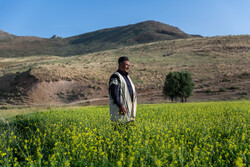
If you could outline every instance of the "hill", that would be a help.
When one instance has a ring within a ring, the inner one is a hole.
[[[114,48],[134,45],[139,44],[152,42],[165,40],[182,39],[193,37],[193,36],[185,33],[178,28],[169,25],[154,21],[148,21],[135,24],[124,26],[101,30],[81,35],[69,38],[68,37],[69,43],[76,45],[83,44],[86,46],[97,45],[104,45],[105,50]],[[92,53],[91,49],[88,50]]]
[[[117,27],[100,30],[84,34],[67,38],[54,38],[48,39],[44,38],[32,37],[25,36],[25,37],[16,36],[12,38],[6,38],[0,41],[0,57],[13,57],[39,55],[45,55],[68,56],[77,55],[95,52],[104,50],[115,49],[127,46],[158,41],[166,40],[181,39],[196,37],[185,33],[176,27],[154,21],[146,21],[140,23]]]
[[[111,74],[117,69],[117,59],[121,56],[128,56],[131,61],[131,68],[130,75],[136,86],[138,97],[140,103],[158,103],[164,100],[162,93],[162,88],[167,72],[174,71],[186,70],[190,72],[195,83],[195,87],[193,95],[188,101],[207,101],[228,100],[249,99],[250,91],[250,54],[250,35],[209,37],[167,40],[124,47],[117,49],[102,51],[91,53],[68,57],[50,56],[38,56],[7,58],[0,58],[0,104],[18,104],[49,105],[87,103],[96,104],[107,104],[108,92],[107,83]]]

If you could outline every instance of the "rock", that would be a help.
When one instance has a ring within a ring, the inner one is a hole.
[[[59,37],[56,35],[54,35],[50,38],[53,39],[61,39],[63,37]]]

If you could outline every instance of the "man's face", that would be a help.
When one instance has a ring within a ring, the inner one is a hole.
[[[128,61],[124,61],[119,64],[119,69],[124,72],[127,72],[128,73],[130,66],[130,62]]]

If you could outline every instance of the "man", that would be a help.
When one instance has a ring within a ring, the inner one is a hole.
[[[118,60],[118,69],[110,78],[109,85],[109,89],[110,105],[109,103],[111,119],[112,122],[123,123],[133,122],[135,119],[136,113],[137,101],[135,87],[130,78],[128,75],[128,72],[130,67],[130,63],[128,57],[120,57]]]

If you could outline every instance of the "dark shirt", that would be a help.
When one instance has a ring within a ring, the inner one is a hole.
[[[111,90],[109,90],[110,92],[112,100],[113,98],[114,103],[118,105],[119,108],[123,105],[120,100],[120,93],[118,87],[118,85],[112,84],[109,89]],[[131,99],[132,101],[133,99],[133,91],[132,86],[129,79],[128,78],[128,73],[118,70],[116,71],[118,72],[122,75],[126,82],[128,89]],[[110,78],[110,82],[112,78],[116,78],[118,79],[118,83],[119,81],[120,83],[119,78],[116,74],[113,74]]]

